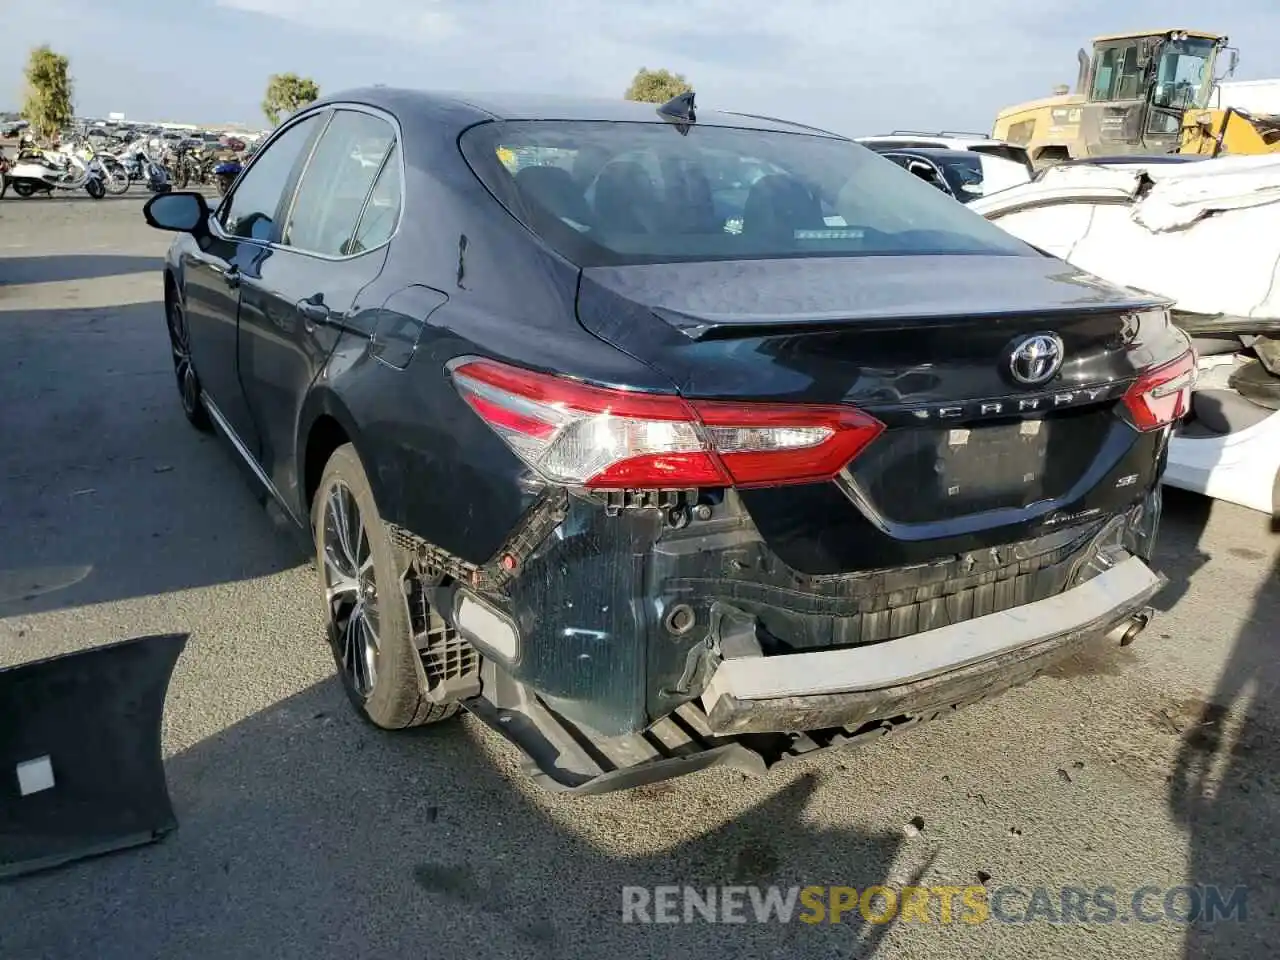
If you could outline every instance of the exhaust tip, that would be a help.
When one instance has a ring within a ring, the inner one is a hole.
[[[1152,611],[1148,610],[1138,613],[1123,621],[1112,629],[1108,636],[1111,640],[1117,642],[1119,646],[1124,647],[1131,645],[1150,623]]]

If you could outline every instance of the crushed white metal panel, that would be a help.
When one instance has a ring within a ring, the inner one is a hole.
[[[1189,312],[1275,319],[1280,317],[1280,156],[1227,157],[1186,164],[1155,164],[1144,169],[1073,166],[1050,169],[1037,181],[974,201],[968,206],[1020,238],[1108,281],[1156,293],[1174,300],[1178,308]]]

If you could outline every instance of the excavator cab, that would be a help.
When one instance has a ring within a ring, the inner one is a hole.
[[[1053,97],[1014,106],[999,112],[992,137],[1024,146],[1037,168],[1068,160],[1099,156],[1172,153],[1181,147],[1184,114],[1208,106],[1217,80],[1214,69],[1228,39],[1213,33],[1177,29],[1161,31],[1119,34],[1095,38],[1090,52],[1079,50],[1075,92],[1059,88]]]
[[[1083,88],[1076,91],[1086,96],[1080,112],[1080,137],[1089,155],[1156,154],[1176,151],[1180,144],[1184,112],[1207,107],[1215,81],[1215,64],[1227,38],[1193,31],[1174,30],[1161,33],[1100,37],[1094,43],[1087,73],[1082,69]]]

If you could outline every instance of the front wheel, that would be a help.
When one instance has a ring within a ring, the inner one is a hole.
[[[96,200],[102,199],[106,195],[106,190],[102,180],[94,178],[89,180],[85,184],[85,188],[90,197]]]
[[[121,165],[111,164],[104,169],[105,177],[105,186],[108,193],[117,196],[125,194],[130,189],[130,180],[128,174]]]
[[[166,318],[171,347],[172,361],[183,412],[190,423],[203,432],[211,431],[212,425],[202,400],[200,384],[192,363],[187,321],[184,305],[171,293],[166,296]]]
[[[324,597],[327,634],[344,691],[363,717],[383,729],[402,729],[445,720],[458,710],[457,704],[437,704],[423,695],[422,665],[412,637],[408,606],[402,589],[397,554],[378,512],[367,476],[352,445],[339,446],[326,464],[313,502],[311,519],[321,588]]]
[[[35,192],[35,188],[31,183],[24,181],[11,181],[10,185],[17,196],[25,199],[31,197]]]

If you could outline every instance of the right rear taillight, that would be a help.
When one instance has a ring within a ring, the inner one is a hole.
[[[885,428],[878,420],[848,406],[686,400],[678,396],[603,388],[485,360],[466,360],[451,367],[452,378],[462,397],[526,464],[548,480],[593,488],[660,488],[714,486],[757,486],[819,482],[831,479]]]
[[[1188,351],[1176,360],[1145,372],[1126,391],[1123,401],[1133,425],[1142,432],[1152,431],[1178,421],[1189,411],[1191,394],[1196,374],[1196,361],[1193,351]]]

